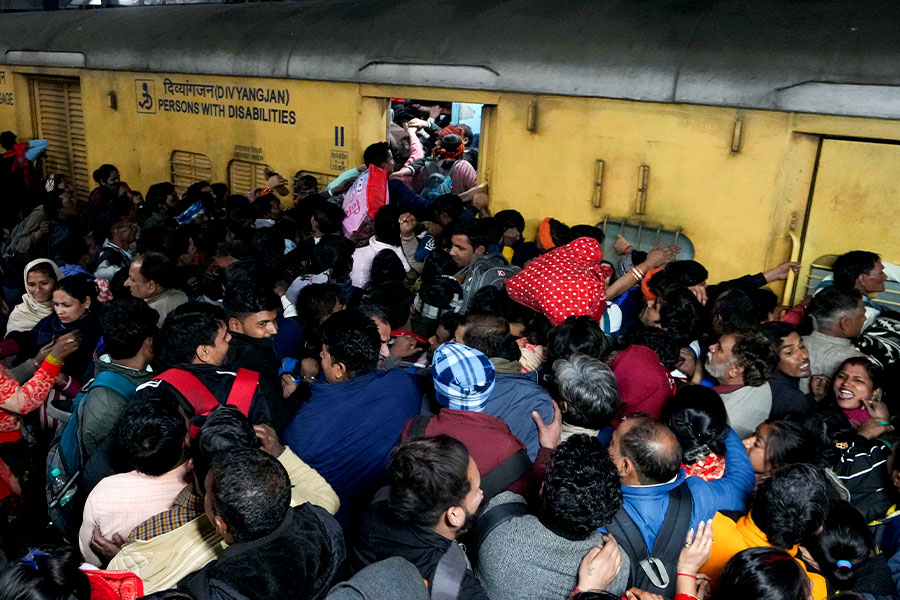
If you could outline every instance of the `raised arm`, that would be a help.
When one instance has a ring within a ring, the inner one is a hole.
[[[746,500],[755,485],[755,475],[753,469],[741,440],[730,428],[725,440],[726,450],[726,469],[722,478],[714,481],[704,482],[708,487],[716,504],[715,511],[730,510],[744,511],[746,504]]]

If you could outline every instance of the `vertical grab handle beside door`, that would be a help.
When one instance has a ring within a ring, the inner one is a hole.
[[[797,272],[796,274],[791,268],[788,272],[781,304],[784,306],[790,306],[794,295],[796,286],[799,280]],[[788,231],[787,236],[791,243],[791,248],[789,261],[798,262],[800,250],[799,236],[793,231]]]
[[[592,201],[592,206],[595,208],[600,208],[602,203],[602,193],[603,177],[605,165],[605,161],[601,159],[597,159],[595,163],[594,190]]]
[[[649,181],[650,167],[649,165],[641,165],[639,169],[638,182],[638,187],[636,197],[634,213],[637,215],[644,215],[646,211],[647,190]]]

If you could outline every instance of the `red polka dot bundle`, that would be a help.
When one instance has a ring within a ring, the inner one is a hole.
[[[609,266],[601,264],[603,254],[601,246],[595,239],[583,237],[555,249],[529,262],[524,269],[506,282],[506,289],[512,299],[546,315],[554,326],[560,325],[568,316],[588,315],[599,321],[606,307],[606,292],[605,279],[613,272]]]

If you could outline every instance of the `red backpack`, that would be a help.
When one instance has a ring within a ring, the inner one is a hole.
[[[184,369],[170,368],[153,379],[163,381],[175,387],[190,403],[194,409],[195,416],[205,417],[216,407],[220,404],[213,395],[197,377]],[[248,369],[239,368],[225,404],[238,408],[243,415],[248,416],[251,404],[258,385],[259,373]],[[190,434],[192,438],[197,437],[200,427],[191,421]]]

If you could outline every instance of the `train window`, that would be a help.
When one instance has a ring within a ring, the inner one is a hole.
[[[67,175],[74,185],[79,195],[87,197],[91,180],[87,165],[87,159],[84,121],[79,79],[62,78],[33,78],[31,82],[34,119],[37,125],[37,137],[50,142],[45,154],[44,170],[46,174],[59,173]]]
[[[265,186],[267,179],[266,170],[272,171],[268,165],[240,160],[232,160],[228,165],[229,185],[232,194],[246,194],[252,191]]]
[[[676,244],[682,248],[676,258],[678,260],[688,260],[694,258],[694,247],[692,242],[680,227],[640,221],[630,221],[625,218],[619,218],[608,216],[596,225],[605,232],[605,240],[603,246],[604,257],[615,257],[616,253],[613,246],[617,236],[621,234],[629,241],[636,250],[647,251],[651,250],[658,244],[665,246]]]
[[[179,150],[174,150],[170,158],[170,167],[171,181],[179,193],[184,193],[191,184],[200,181],[210,181],[212,177],[211,163],[208,157],[202,154]]]

